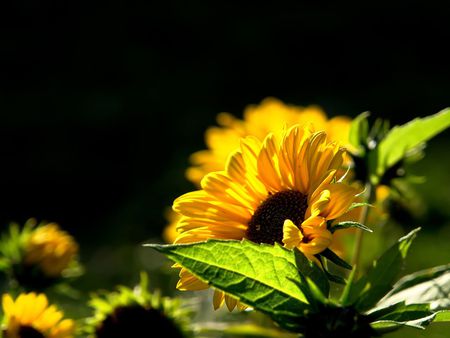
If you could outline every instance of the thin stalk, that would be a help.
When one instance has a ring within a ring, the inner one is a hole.
[[[363,230],[357,229],[356,240],[352,260],[352,264],[356,269],[359,263],[364,232]],[[374,191],[372,184],[368,182],[365,187],[365,197],[366,195],[365,202],[371,204],[375,196]],[[359,219],[359,223],[366,225],[367,220],[369,211],[369,206],[365,204],[362,208],[361,213]]]

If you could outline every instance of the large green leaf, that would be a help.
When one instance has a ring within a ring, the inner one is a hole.
[[[370,309],[372,307],[392,289],[395,280],[402,266],[403,261],[406,257],[408,249],[420,228],[418,228],[401,238],[376,261],[370,271],[350,287],[346,291],[347,295],[343,301],[344,305],[354,304],[358,310],[363,311]]]
[[[417,118],[403,125],[392,128],[383,140],[379,144],[375,150],[370,152],[369,157],[369,167],[371,174],[371,180],[373,184],[377,184],[379,180],[387,169],[391,167],[404,158],[407,153],[424,142],[430,139],[450,126],[450,107],[438,113],[424,118]]]
[[[420,271],[404,277],[395,284],[393,290],[377,304],[377,307],[384,307],[399,302],[403,301],[407,304],[418,303],[428,303],[433,311],[444,310],[450,309],[450,265],[445,265],[434,268]]]
[[[150,244],[149,246],[161,252],[174,261],[182,265],[200,279],[221,290],[235,297],[244,303],[269,315],[282,326],[291,330],[296,330],[297,318],[302,315],[304,311],[310,309],[305,297],[297,285],[300,279],[299,268],[296,264],[296,260],[301,253],[286,249],[279,245],[256,244],[246,240],[241,241],[221,240],[209,240],[204,242],[176,245],[160,245]],[[306,271],[306,275],[313,276],[311,271]]]

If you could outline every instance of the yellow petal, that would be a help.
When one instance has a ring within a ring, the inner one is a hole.
[[[180,271],[179,275],[180,279],[177,284],[176,288],[182,291],[188,291],[186,290],[192,291],[203,290],[208,288],[208,284],[201,281],[196,277],[191,274],[190,272],[183,268]]]
[[[215,310],[219,309],[223,304],[224,302],[225,296],[223,292],[218,290],[215,290],[214,292],[213,301],[213,305]]]
[[[330,220],[335,219],[347,212],[351,205],[354,201],[359,191],[357,189],[345,184],[339,183],[334,184],[330,184],[327,188],[330,192],[330,196],[329,203],[325,207],[319,214]]]
[[[227,307],[230,312],[233,311],[236,306],[238,302],[236,299],[230,296],[225,294],[225,302]]]
[[[307,210],[305,217],[314,217],[318,215],[322,214],[322,212],[327,206],[330,202],[331,196],[331,194],[329,190],[324,190],[320,192],[319,196],[315,196],[317,197],[311,201],[312,204]]]
[[[291,249],[299,246],[303,238],[303,235],[299,228],[290,220],[288,219],[284,221],[283,228],[283,238],[282,240],[286,248]]]
[[[14,301],[11,296],[10,294],[3,294],[2,299],[2,303],[3,311],[7,318],[8,318],[15,315],[14,307]]]

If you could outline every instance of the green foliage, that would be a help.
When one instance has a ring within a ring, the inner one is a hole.
[[[268,315],[282,327],[294,332],[302,333],[307,337],[323,336],[328,337],[334,332],[339,332],[348,337],[368,338],[404,327],[410,327],[422,329],[436,318],[440,321],[449,321],[450,317],[447,312],[436,313],[436,309],[429,305],[435,300],[409,296],[414,287],[435,283],[437,290],[440,286],[449,285],[448,281],[440,282],[439,278],[448,277],[449,266],[444,266],[419,272],[405,277],[395,283],[410,246],[420,228],[418,228],[401,238],[376,261],[370,271],[355,282],[355,270],[352,270],[339,301],[329,297],[329,273],[310,261],[298,249],[288,250],[278,245],[257,244],[246,240],[210,240],[198,243],[174,245],[147,245],[161,252],[190,271],[200,279]],[[327,259],[342,267],[352,268],[330,250],[326,250],[320,254],[320,260]],[[408,299],[395,299],[401,292],[408,292]],[[318,321],[323,322],[323,326],[310,324]]]
[[[365,150],[363,146],[367,141],[369,130],[369,125],[367,119],[371,113],[368,112],[363,112],[353,119],[350,128],[349,137],[349,141],[351,145],[355,148],[358,155],[364,155]]]
[[[441,310],[450,308],[450,301],[449,297],[450,291],[450,264],[429,269],[424,270],[405,276],[396,283],[390,293],[382,300],[378,306],[384,306],[401,301],[408,304],[415,303],[428,303],[433,311]]]
[[[353,221],[344,221],[333,225],[330,227],[330,231],[333,233],[338,230],[346,229],[351,228],[356,228],[369,232],[373,232],[372,230],[363,224]]]
[[[408,250],[412,242],[420,228],[414,230],[407,235],[401,238],[374,263],[372,269],[355,283],[349,287],[347,298],[343,299],[343,305],[355,304],[357,308],[362,311],[370,308],[376,304],[384,295],[392,289],[395,279],[400,271]]]
[[[34,219],[29,219],[22,228],[16,223],[11,223],[9,227],[7,232],[2,235],[0,239],[0,270],[10,273],[13,265],[18,263],[22,260],[24,253],[24,249],[26,242],[29,238],[33,230],[37,224]]]
[[[299,260],[293,252],[284,248],[277,244],[273,246],[264,244],[256,244],[246,240],[238,241],[209,240],[205,242],[179,245],[160,245],[150,244],[149,246],[165,254],[171,259],[186,268],[202,280],[221,290],[237,298],[244,303],[257,309],[267,314],[285,328],[292,329],[296,326],[295,319],[298,314],[309,308],[305,297],[295,282],[299,280],[299,267],[295,264]],[[316,273],[311,269],[307,269],[306,274],[312,275]]]
[[[441,132],[450,126],[450,109],[446,109],[438,113],[424,118],[417,118],[401,126],[396,126],[390,130],[384,138],[380,142],[373,151],[368,154],[368,162],[369,170],[371,174],[370,179],[373,184],[377,184],[387,170],[395,165],[422,144]]]
[[[88,305],[93,308],[94,312],[92,316],[85,319],[80,331],[88,335],[93,336],[96,328],[102,325],[102,322],[120,308],[124,308],[138,306],[144,309],[154,309],[160,311],[164,316],[173,321],[186,337],[191,335],[191,330],[189,320],[193,313],[191,309],[187,307],[183,307],[179,299],[175,298],[162,297],[159,290],[149,291],[149,280],[147,274],[142,272],[140,276],[140,282],[136,287],[132,288],[125,286],[118,286],[116,290],[111,292],[104,291],[100,291],[92,295]]]

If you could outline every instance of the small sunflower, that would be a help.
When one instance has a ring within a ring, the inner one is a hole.
[[[59,311],[55,305],[49,305],[48,300],[45,294],[37,294],[33,292],[31,293],[22,293],[14,301],[10,294],[4,294],[2,300],[3,311],[4,313],[3,334],[5,338],[70,338],[74,336],[75,324],[73,320],[69,319],[63,319],[64,315],[62,311]]]
[[[213,172],[205,176],[201,183],[202,189],[182,195],[174,201],[173,208],[180,216],[177,226],[179,234],[174,243],[188,243],[202,241],[212,238],[239,240],[245,238],[257,243],[280,243],[289,248],[296,247],[312,260],[317,261],[316,255],[322,252],[330,246],[333,237],[330,227],[331,221],[345,214],[353,203],[359,190],[341,182],[338,172],[342,165],[345,150],[334,142],[328,142],[325,132],[313,132],[310,127],[297,125],[286,130],[279,136],[270,133],[262,142],[255,137],[247,137],[241,141],[240,149],[231,155],[224,171]],[[184,268],[181,268],[177,287],[181,290],[199,290],[207,288],[207,284],[199,280]],[[214,298],[214,307],[219,308],[224,301],[231,311],[236,305],[238,301],[216,290]]]
[[[9,230],[9,234],[4,235],[0,241],[2,243],[0,251],[1,260],[5,262],[4,269],[23,287],[27,289],[41,289],[49,286],[59,281],[64,277],[70,276],[74,276],[80,273],[80,267],[77,261],[78,245],[72,236],[60,229],[59,225],[55,223],[48,223],[42,222],[38,224],[35,219],[31,219],[26,222],[22,229],[15,223],[11,224]]]
[[[351,120],[348,116],[337,116],[328,120],[325,112],[318,106],[314,105],[303,107],[286,104],[275,98],[270,97],[265,99],[259,105],[250,105],[244,110],[243,121],[228,113],[222,113],[217,116],[218,127],[210,127],[205,134],[205,140],[208,149],[199,151],[191,155],[190,160],[192,166],[186,170],[186,177],[199,188],[202,177],[211,172],[223,170],[230,154],[240,147],[240,139],[252,135],[261,141],[271,132],[279,137],[285,127],[290,127],[296,124],[304,125],[308,123],[317,131],[325,131],[330,139],[348,147],[349,143],[348,138]],[[176,238],[177,234],[176,227],[178,220],[176,215],[167,212],[166,218],[169,222],[163,233],[163,238],[171,244]]]
[[[104,293],[100,295],[93,296],[89,303],[94,310],[93,316],[87,319],[85,330],[90,338],[113,338],[130,337],[135,332],[143,333],[148,332],[151,337],[155,332],[158,332],[168,337],[179,338],[191,336],[191,331],[189,325],[189,319],[191,312],[188,308],[182,307],[178,299],[163,297],[157,292],[148,292],[148,277],[143,272],[139,286],[133,289],[123,286],[119,287],[116,292]]]

